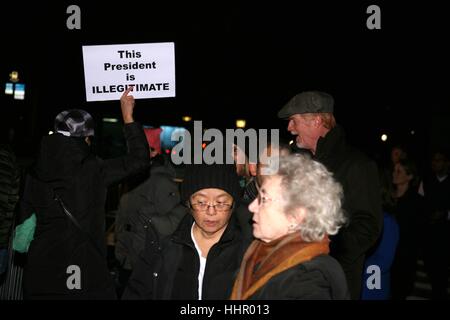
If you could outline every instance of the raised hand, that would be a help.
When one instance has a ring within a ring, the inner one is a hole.
[[[127,89],[122,95],[120,99],[122,115],[125,124],[134,122],[133,116],[133,112],[135,104],[135,100],[133,96],[128,94],[133,90],[133,86],[129,86]]]

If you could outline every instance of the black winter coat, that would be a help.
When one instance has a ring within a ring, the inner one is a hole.
[[[341,126],[337,126],[329,131],[325,137],[321,137],[318,141],[314,159],[322,163],[334,174],[334,178],[342,185],[344,192],[343,208],[348,218],[348,225],[340,229],[338,235],[331,238],[330,255],[336,258],[342,266],[346,276],[352,299],[360,299],[364,259],[366,251],[374,245],[380,235],[382,227],[382,215],[380,187],[376,163],[366,156],[346,143],[344,132]]]
[[[198,272],[200,265],[199,257],[191,237],[191,228],[194,221],[191,215],[187,214],[173,235],[165,238],[160,243],[153,237],[154,233],[149,231],[146,248],[130,279],[122,299],[135,299],[194,300],[198,299]],[[243,255],[252,239],[250,235],[244,233],[233,213],[232,217],[220,240],[209,250],[203,282],[202,295],[202,300],[223,300],[229,298],[237,271],[239,270]]]
[[[167,158],[164,164],[157,164],[153,163],[150,172],[150,177],[135,188],[122,196],[116,218],[115,232],[116,238],[115,254],[121,265],[126,269],[132,269],[145,245],[146,230],[144,226],[149,220],[166,219],[173,215],[174,210],[181,210],[177,208],[180,202],[179,186],[174,182],[175,174],[175,170],[170,164]],[[172,234],[175,230],[177,225],[170,227],[158,224],[154,225],[156,230],[159,234],[164,236]]]
[[[402,197],[398,198],[395,205],[392,209],[392,211],[398,223],[399,231],[399,240],[391,270],[391,290],[392,300],[405,299],[413,291],[416,269],[416,263],[421,242],[424,241],[425,220],[424,215],[424,200],[422,196],[418,194],[415,188],[410,188]]]
[[[83,139],[66,137],[60,134],[54,134],[43,138],[37,162],[34,168],[27,178],[23,197],[21,201],[21,218],[22,222],[34,212],[37,218],[37,222],[34,238],[29,248],[24,276],[25,298],[36,299],[115,299],[115,290],[106,263],[105,228],[105,201],[108,186],[147,167],[149,160],[149,148],[142,128],[138,123],[125,124],[124,130],[129,152],[124,157],[108,160],[102,160],[94,156]],[[63,211],[59,202],[54,200],[56,194],[60,197],[69,211],[78,221],[83,231],[76,227]],[[77,281],[69,277],[77,273],[71,266],[78,266],[81,276],[80,287],[72,287]]]
[[[348,289],[345,276],[341,266],[335,259],[327,255],[320,255],[311,260],[292,267],[276,275],[272,278],[262,287],[253,294],[249,299],[252,300],[338,300],[350,299],[350,295]]]
[[[10,148],[5,145],[0,145],[0,250],[5,249],[8,245],[10,235],[12,230],[14,211],[17,202],[19,198],[19,191],[20,173],[15,156]]]

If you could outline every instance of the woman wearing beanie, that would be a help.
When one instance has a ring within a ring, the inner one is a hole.
[[[241,194],[241,189],[235,165],[217,164],[209,165],[202,164],[187,166],[185,178],[181,186],[181,196],[189,212],[172,235],[159,241],[149,222],[146,247],[143,252],[140,260],[134,270],[122,299],[179,299],[188,300],[227,299],[230,295],[234,277],[239,267],[243,254],[251,240],[251,235],[244,233],[233,213],[238,205]]]

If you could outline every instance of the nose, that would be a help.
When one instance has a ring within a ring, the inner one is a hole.
[[[256,197],[249,205],[248,208],[250,212],[254,213],[256,212],[258,207],[258,202]]]
[[[216,214],[216,211],[214,206],[213,205],[209,205],[206,211],[207,214],[211,216]]]
[[[293,120],[289,120],[287,130],[290,131],[294,131],[294,127]]]

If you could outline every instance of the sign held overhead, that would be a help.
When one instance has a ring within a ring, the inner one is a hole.
[[[119,100],[121,95],[129,86],[133,85],[134,87],[132,94],[137,99],[152,98],[175,97],[175,55],[173,42],[165,43],[126,44],[120,45],[106,45],[82,46],[85,79],[86,101],[93,101]]]

